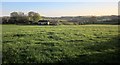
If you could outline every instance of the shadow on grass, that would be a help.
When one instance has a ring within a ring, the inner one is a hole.
[[[57,64],[66,65],[77,65],[88,64],[86,65],[90,64],[88,65],[93,64],[99,64],[104,65],[113,63],[111,64],[118,64],[116,65],[120,64],[120,58],[119,60],[120,56],[120,50],[119,52],[120,48],[119,49],[120,45],[119,43],[120,41],[120,37],[118,36],[116,37],[115,37],[106,42],[97,43],[93,45],[90,45],[83,48],[86,50],[88,50],[92,53],[88,53],[80,55],[76,55],[76,57],[72,58],[73,57],[69,57],[65,56],[67,57],[61,59],[61,60],[54,63],[42,63],[44,64],[40,63],[38,64],[42,65],[49,64],[55,65]],[[39,63],[28,63],[26,64],[32,65],[36,65]],[[2,64],[5,65],[7,64]]]
[[[74,58],[67,57],[65,58],[61,61],[60,61],[56,63],[65,64],[71,65],[76,64],[102,64],[103,65],[108,64],[112,64],[110,63],[115,64],[120,64],[120,46],[119,41],[120,43],[120,37],[118,36],[113,38],[109,41],[100,43],[96,43],[95,45],[91,45],[84,48],[85,49],[91,51],[92,51],[92,52],[88,54],[78,55]]]

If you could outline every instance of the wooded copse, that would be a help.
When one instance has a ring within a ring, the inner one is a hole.
[[[38,22],[41,18],[40,14],[35,12],[31,12],[33,11],[27,13],[29,14],[26,15],[22,12],[14,12],[10,13],[10,18],[9,16],[3,17],[2,18],[2,23],[5,24],[34,24]]]
[[[10,13],[10,16],[6,16],[2,17],[2,24],[27,24],[25,25],[30,24],[36,24],[37,25],[39,20],[49,20],[51,25],[54,25],[54,22],[56,24],[57,23],[59,25],[76,25],[91,24],[119,24],[119,23],[118,19],[119,21],[119,16],[115,15],[107,16],[71,16],[57,17],[48,17],[42,16],[38,13],[31,11],[29,12],[26,14],[25,14],[22,12],[14,12]]]

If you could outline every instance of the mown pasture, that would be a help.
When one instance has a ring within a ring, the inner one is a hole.
[[[2,44],[3,54],[3,63],[65,63],[69,64],[80,63],[90,63],[88,64],[95,63],[119,63],[120,54],[119,49],[120,44],[118,43],[120,39],[118,35],[118,25],[66,25],[50,26],[26,25],[2,25],[2,40],[3,46]]]

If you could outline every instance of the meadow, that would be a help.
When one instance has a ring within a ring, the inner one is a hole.
[[[120,44],[118,43],[120,39],[120,38],[118,35],[118,25],[65,25],[51,26],[27,25],[2,25],[2,40],[3,46],[2,44],[3,54],[3,63],[64,63],[68,64],[81,63],[89,63],[87,64],[95,63],[99,63],[103,64],[108,63],[120,63],[120,59],[119,61],[120,55],[119,57],[120,53],[119,50]]]

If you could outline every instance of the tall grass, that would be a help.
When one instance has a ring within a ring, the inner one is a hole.
[[[3,63],[69,63],[67,64],[76,63],[119,63],[119,47],[118,40],[119,42],[118,31],[118,26],[116,25],[68,25],[50,26],[35,26],[25,25],[21,26],[17,25],[3,25],[3,36],[2,34],[3,42]]]

